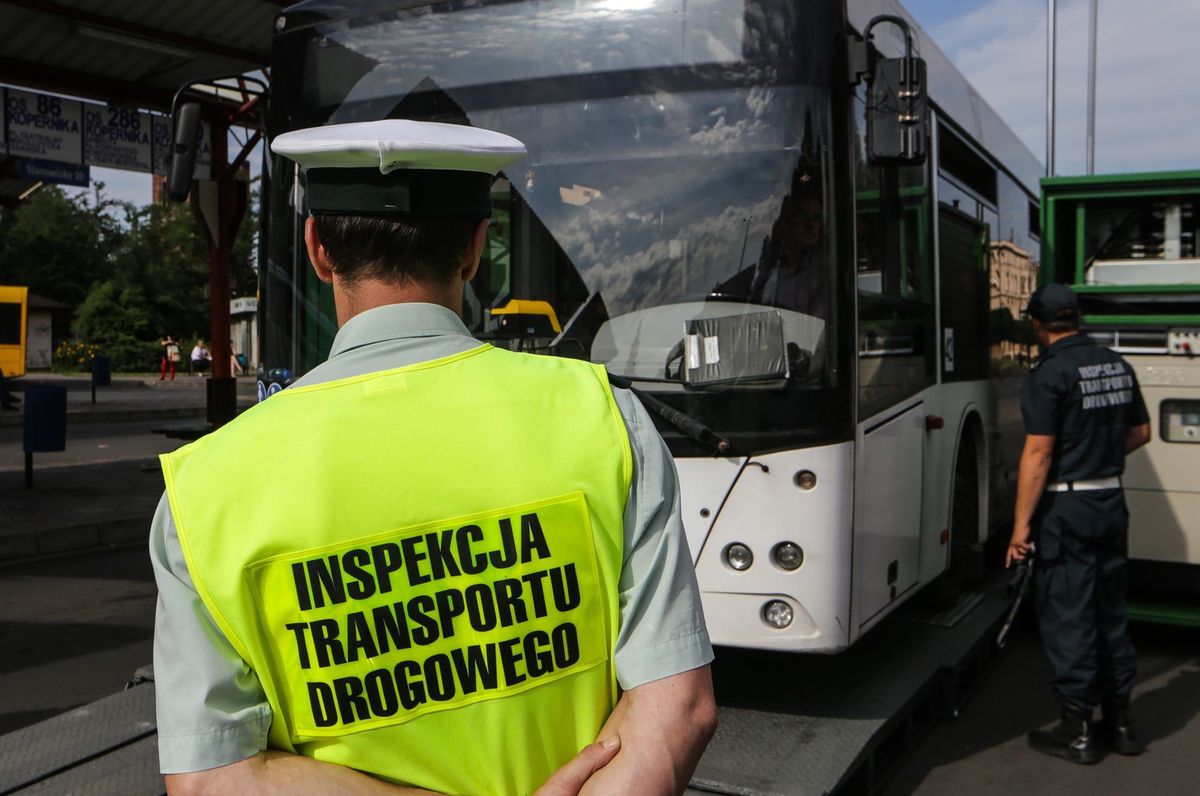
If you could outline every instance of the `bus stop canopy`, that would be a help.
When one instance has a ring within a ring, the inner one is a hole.
[[[204,77],[242,73],[268,65],[273,19],[286,0],[70,0],[59,2],[32,0],[0,0],[0,70],[5,82],[30,88],[148,109],[167,110],[175,90],[185,82]]]
[[[239,74],[268,66],[273,20],[280,8],[291,4],[290,0],[64,0],[55,3],[38,0],[0,0],[0,80],[11,86],[100,101],[112,106],[167,111],[176,90],[185,83],[203,78]],[[0,153],[0,203],[17,203],[36,183],[16,174],[15,160]]]

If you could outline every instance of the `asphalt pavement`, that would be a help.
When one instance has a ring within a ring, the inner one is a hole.
[[[156,376],[114,376],[112,386],[97,389],[94,404],[89,376],[36,375],[9,381],[10,388],[20,398],[26,386],[51,385],[67,387],[66,451],[33,454],[32,489],[26,489],[22,412],[0,413],[0,563],[146,541],[148,528],[163,487],[156,456],[175,449],[184,442],[161,431],[205,428],[206,402],[205,379],[180,374],[175,381],[159,382]],[[238,382],[239,404],[244,407],[255,401],[255,381],[245,376]]]
[[[93,402],[90,374],[65,374],[35,373],[24,377],[7,380],[8,388],[17,398],[23,398],[24,390],[32,386],[61,386],[67,389],[68,426],[94,422],[117,422],[129,420],[202,420],[206,413],[206,399],[205,378],[180,374],[175,380],[160,381],[156,375],[114,375],[109,386],[96,388]],[[23,411],[0,411],[0,428],[20,428],[23,422]],[[253,396],[255,388],[252,376],[239,379],[239,395]]]
[[[1026,733],[1035,727],[1052,725],[1057,719],[1057,706],[1048,688],[1050,670],[1031,622],[1027,622],[1025,629],[961,712],[958,720],[937,725],[898,772],[884,792],[885,796],[959,796],[999,796],[1049,794],[1180,794],[1197,792],[1200,775],[1200,706],[1200,629],[1136,624],[1130,630],[1138,652],[1139,673],[1131,706],[1133,720],[1148,748],[1142,756],[1128,757],[1111,754],[1094,766],[1081,766],[1037,753],[1028,748]]]
[[[70,428],[67,449],[59,452],[37,453],[34,457],[35,475],[53,469],[91,465],[113,464],[134,459],[151,459],[178,447],[183,441],[156,432],[157,422],[150,420],[125,420],[117,422],[96,422],[81,424]],[[18,427],[0,427],[0,473],[15,471],[24,473],[25,461],[22,445],[22,429]]]
[[[13,564],[0,569],[0,708],[0,734],[16,730],[119,692],[139,668],[151,663],[154,613],[157,593],[147,552],[144,546],[127,547]]]

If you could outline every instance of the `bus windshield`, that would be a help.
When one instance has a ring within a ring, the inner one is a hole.
[[[780,417],[762,419],[761,405],[713,416],[693,394],[738,393],[797,420],[794,394],[834,386],[834,282],[832,72],[841,25],[837,2],[796,4],[779,0],[543,0],[467,6],[458,2],[344,15],[334,3],[306,3],[288,14],[275,44],[271,134],[307,126],[387,118],[407,118],[468,124],[506,133],[524,142],[530,154],[496,178],[491,232],[479,273],[465,292],[464,321],[482,339],[497,336],[497,315],[513,300],[544,300],[555,312],[554,329],[512,344],[531,350],[589,359],[704,414],[706,422],[724,430],[779,428]],[[294,240],[296,231],[274,219],[270,235]]]

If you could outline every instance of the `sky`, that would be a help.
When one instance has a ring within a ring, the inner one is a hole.
[[[1195,31],[1200,30],[1200,0],[1099,0],[1095,164],[1096,173],[1109,173],[1200,168],[1200,152],[1196,131],[1200,130],[1200,104],[1197,100],[1196,76],[1200,71],[1200,57],[1195,44]],[[1046,102],[1045,93],[1047,0],[903,0],[903,5],[1032,151],[1044,164]],[[1086,173],[1086,109],[1089,0],[1058,0],[1056,174],[1065,175]],[[93,179],[104,182],[107,195],[142,205],[151,200],[149,175],[93,167]]]
[[[1196,141],[1200,118],[1195,77],[1200,68],[1194,33],[1200,28],[1200,3],[1195,0],[1098,0],[1095,173],[1200,169],[1200,149]],[[1043,163],[1045,159],[1047,0],[903,0],[903,4],[950,59]],[[1067,175],[1086,174],[1086,121],[1089,0],[1057,0],[1056,174]]]

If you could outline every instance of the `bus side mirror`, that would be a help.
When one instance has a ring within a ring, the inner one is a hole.
[[[171,163],[166,186],[168,195],[173,201],[182,202],[187,198],[191,187],[200,140],[202,115],[200,103],[188,102],[180,105],[172,120],[174,133]]]
[[[927,102],[925,61],[919,57],[876,58],[868,93],[867,126],[868,158],[873,165],[918,165],[925,162],[927,149]]]

